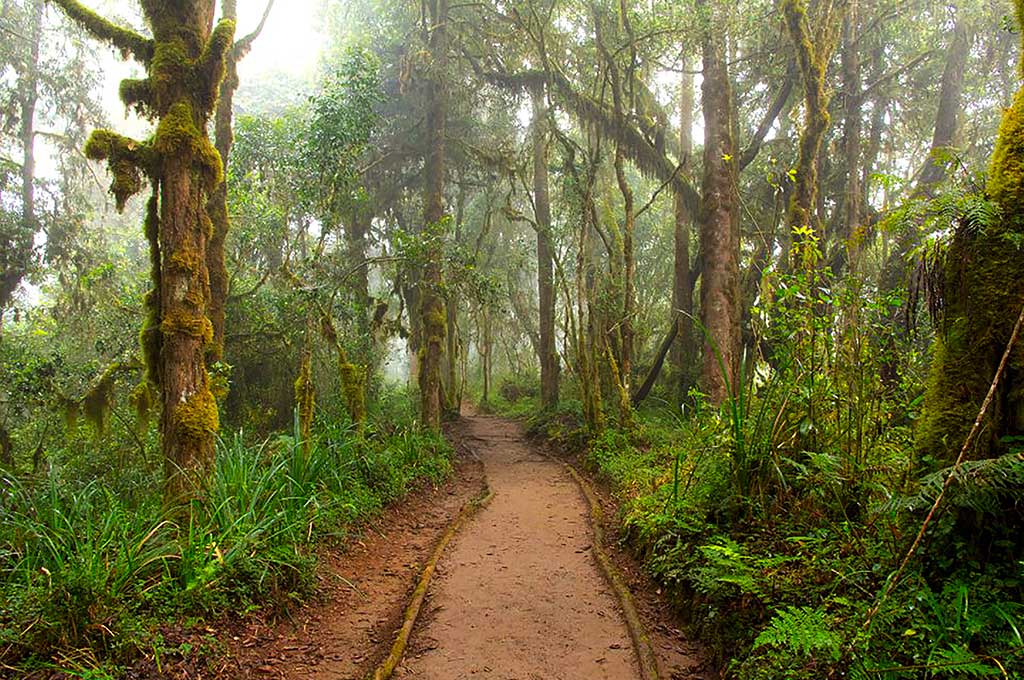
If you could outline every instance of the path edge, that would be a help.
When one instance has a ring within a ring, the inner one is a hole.
[[[484,489],[479,495],[465,503],[456,517],[452,521],[439,541],[423,570],[417,586],[407,607],[403,619],[403,623],[398,632],[389,654],[372,672],[366,676],[367,680],[389,680],[402,660],[413,628],[419,617],[420,612],[438,563],[448,545],[469,518],[490,502],[494,494],[485,480]]]
[[[575,480],[590,507],[591,525],[595,540],[592,549],[595,559],[613,590],[622,610],[637,658],[643,680],[661,680],[657,659],[648,636],[638,613],[631,593],[604,548],[605,539],[603,526],[604,512],[596,493],[589,481],[568,462],[559,461]]]

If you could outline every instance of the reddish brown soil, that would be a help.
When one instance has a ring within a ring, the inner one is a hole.
[[[426,617],[414,633],[406,658],[395,677],[443,680],[474,677],[502,679],[555,678],[566,680],[639,678],[634,652],[617,602],[591,556],[592,537],[588,521],[588,509],[575,484],[561,465],[543,456],[526,441],[520,425],[499,418],[475,417],[466,420],[470,444],[482,461],[494,498],[455,539],[432,587]]]
[[[336,679],[363,678],[388,652],[411,593],[437,541],[465,502],[478,495],[484,487],[482,465],[470,456],[463,455],[452,480],[439,488],[423,487],[387,511],[358,535],[349,538],[349,548],[343,552],[328,552],[322,557],[319,601],[292,613],[290,619],[271,626],[253,624],[235,635],[229,651],[219,668],[218,678],[234,680],[248,678],[329,678]]]

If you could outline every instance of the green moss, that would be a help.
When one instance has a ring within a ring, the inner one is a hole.
[[[82,400],[82,412],[87,420],[95,429],[98,435],[106,434],[109,429],[109,417],[114,406],[114,390],[117,371],[120,367],[117,363],[108,367],[100,377],[90,388]]]
[[[990,167],[990,175],[987,189],[991,197],[1005,207],[1024,205],[1024,90],[1017,93],[1010,108],[1005,111],[1000,125],[999,132]]]
[[[129,108],[133,108],[141,117],[149,119],[154,115],[154,93],[149,79],[124,79],[119,86],[119,97],[124,105]]]
[[[160,325],[160,330],[164,335],[181,334],[201,339],[207,344],[213,341],[213,325],[205,315],[178,309],[168,312],[163,318]]]
[[[918,450],[923,462],[944,465],[955,460],[975,421],[1003,355],[1024,297],[1024,253],[1011,241],[1024,235],[1024,122],[1024,90],[1017,92],[1012,105],[1004,113],[991,163],[987,192],[1000,205],[1002,217],[993,224],[960,224],[947,253],[944,277],[945,305],[940,333],[934,345],[933,363],[926,390],[923,414],[917,430]],[[1024,433],[1024,413],[1021,408],[1021,398],[1024,394],[1024,351],[1018,343],[1012,354],[1002,389],[993,402],[970,456],[976,458],[990,457],[1004,452],[1000,441],[1004,436]]]
[[[308,454],[311,441],[311,433],[315,403],[315,389],[312,378],[312,363],[310,354],[307,350],[303,357],[299,373],[294,384],[295,396],[301,438],[303,450]]]
[[[366,369],[347,362],[341,362],[339,366],[343,393],[347,409],[353,422],[361,426],[365,422],[366,416],[365,393]]]
[[[141,191],[143,187],[143,174],[152,173],[151,160],[149,146],[105,129],[98,129],[91,134],[84,147],[84,153],[89,159],[107,162],[108,168],[113,178],[109,191],[115,198],[118,211],[123,211],[128,199]]]
[[[189,440],[202,442],[207,440],[219,431],[219,414],[215,399],[209,389],[204,387],[192,395],[175,409],[174,414],[175,424],[181,437]]]
[[[203,182],[204,189],[209,193],[223,181],[223,167],[219,153],[210,141],[205,131],[201,131],[197,124],[192,106],[184,102],[178,102],[161,118],[153,143],[154,149],[165,158],[176,157],[188,159],[199,172]],[[202,227],[212,233],[207,215]]]
[[[136,427],[139,434],[143,433],[148,429],[155,407],[157,400],[156,396],[149,381],[143,379],[134,389],[131,395],[130,400],[134,408],[136,416]]]

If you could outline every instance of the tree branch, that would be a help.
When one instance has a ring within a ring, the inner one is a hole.
[[[233,57],[236,61],[244,58],[251,49],[253,42],[257,39],[264,29],[276,0],[269,0],[259,23],[253,31],[236,42],[233,48]]]
[[[67,16],[98,40],[108,43],[121,51],[122,55],[126,57],[130,54],[143,64],[148,66],[154,55],[154,42],[131,30],[117,25],[94,12],[75,0],[48,0],[59,6]]]

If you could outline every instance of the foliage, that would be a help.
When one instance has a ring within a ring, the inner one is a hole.
[[[311,591],[315,561],[312,546],[322,540],[343,540],[348,528],[402,495],[419,480],[440,481],[451,471],[447,444],[406,430],[365,440],[356,438],[349,430],[324,424],[306,455],[295,435],[252,444],[238,434],[218,448],[216,468],[186,525],[164,519],[158,497],[121,496],[100,480],[82,483],[53,473],[33,484],[4,478],[0,538],[0,572],[3,576],[0,634],[6,649],[4,663],[30,664],[56,650],[90,648],[97,657],[116,662],[128,661],[153,642],[154,624],[169,617],[198,616],[209,617],[232,611],[244,612],[271,602],[284,607],[293,599]]]

